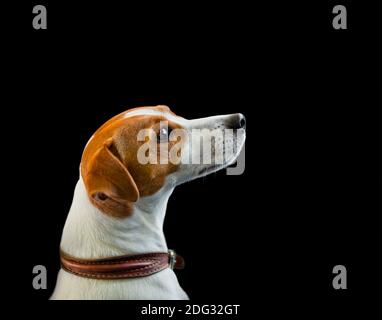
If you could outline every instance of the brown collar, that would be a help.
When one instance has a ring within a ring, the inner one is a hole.
[[[128,255],[97,259],[82,259],[73,257],[62,251],[60,251],[61,264],[62,268],[71,273],[83,277],[97,279],[121,279],[142,277],[151,275],[169,267],[172,269],[184,269],[184,262],[183,258],[175,253],[172,249],[167,252],[158,252],[133,255]]]

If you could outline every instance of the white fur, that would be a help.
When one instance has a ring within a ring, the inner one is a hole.
[[[163,222],[168,199],[173,189],[164,187],[156,196],[146,197],[136,208],[132,216],[123,220],[110,217],[102,213],[95,207],[89,201],[82,178],[80,178],[75,189],[73,202],[64,229],[61,244],[61,248],[70,255],[80,258],[98,258],[129,254],[153,252],[164,252],[168,251],[163,232]],[[150,276],[141,278],[117,280],[101,280],[82,278],[69,273],[61,269],[58,276],[56,287],[51,299],[187,299],[187,296],[180,286],[174,272],[169,268]]]
[[[124,118],[129,118],[134,116],[145,115],[162,116],[166,117],[168,121],[172,121],[179,124],[185,124],[187,120],[181,117],[177,116],[165,111],[160,111],[152,109],[139,109],[129,112],[127,112],[124,116]]]
[[[104,214],[90,203],[81,177],[75,189],[72,205],[64,228],[61,243],[61,247],[63,251],[77,258],[99,258],[130,254],[157,252],[164,252],[168,250],[163,232],[163,224],[168,200],[175,186],[185,182],[218,170],[230,164],[237,157],[244,143],[245,135],[237,136],[238,147],[235,157],[227,160],[224,165],[205,165],[181,164],[178,170],[167,177],[165,184],[157,193],[151,196],[141,198],[134,205],[132,216],[124,219],[117,219]],[[180,286],[175,274],[171,269],[167,268],[155,274],[146,277],[120,280],[100,280],[83,278],[69,273],[60,269],[55,289],[51,299],[188,299],[187,295]],[[138,115],[164,115],[167,119],[180,124],[188,131],[194,128],[225,129],[227,120],[236,115],[219,116],[200,119],[190,120],[175,116],[168,113],[150,109],[140,109],[126,114],[126,118]],[[216,150],[224,148],[224,141],[217,141]],[[185,152],[190,151],[191,147],[185,144]],[[211,169],[206,173],[205,168]]]

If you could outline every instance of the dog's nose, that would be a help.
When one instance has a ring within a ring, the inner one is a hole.
[[[246,125],[246,120],[244,115],[239,113],[240,114],[237,114],[233,115],[228,124],[229,128],[234,129],[245,129]]]
[[[239,128],[245,129],[246,127],[246,119],[244,115],[240,114],[239,117],[240,117],[239,124]]]

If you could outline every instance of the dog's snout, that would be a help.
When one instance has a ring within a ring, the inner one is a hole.
[[[236,115],[232,115],[232,116],[228,122],[227,125],[230,129],[245,129],[246,125],[246,120],[244,115],[242,114],[234,114]]]

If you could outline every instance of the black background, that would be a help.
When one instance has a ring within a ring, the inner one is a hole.
[[[381,106],[380,85],[375,78],[378,73],[376,42],[370,8],[346,2],[348,13],[348,30],[334,30],[331,24],[333,3],[297,3],[293,5],[276,3],[247,5],[231,3],[210,5],[187,3],[147,3],[125,5],[109,2],[83,4],[64,2],[45,2],[48,10],[48,30],[32,30],[33,4],[10,9],[11,23],[3,28],[6,40],[4,65],[8,67],[4,89],[4,156],[6,172],[12,177],[6,183],[11,206],[2,215],[12,214],[2,228],[13,235],[2,246],[14,258],[18,275],[9,277],[12,296],[30,300],[46,300],[53,290],[59,265],[58,250],[62,230],[71,202],[82,151],[89,137],[105,121],[117,113],[136,106],[166,104],[176,113],[187,118],[242,112],[247,118],[246,168],[242,176],[227,176],[224,171],[179,187],[170,199],[165,225],[165,232],[169,247],[175,249],[185,257],[188,268],[177,273],[180,283],[194,301],[237,303],[267,301],[346,301],[370,294],[376,286],[378,246],[381,228]],[[31,285],[33,265],[44,264],[48,270],[48,290],[34,290]],[[348,289],[337,291],[332,288],[332,268],[338,264],[346,265],[348,272]]]

